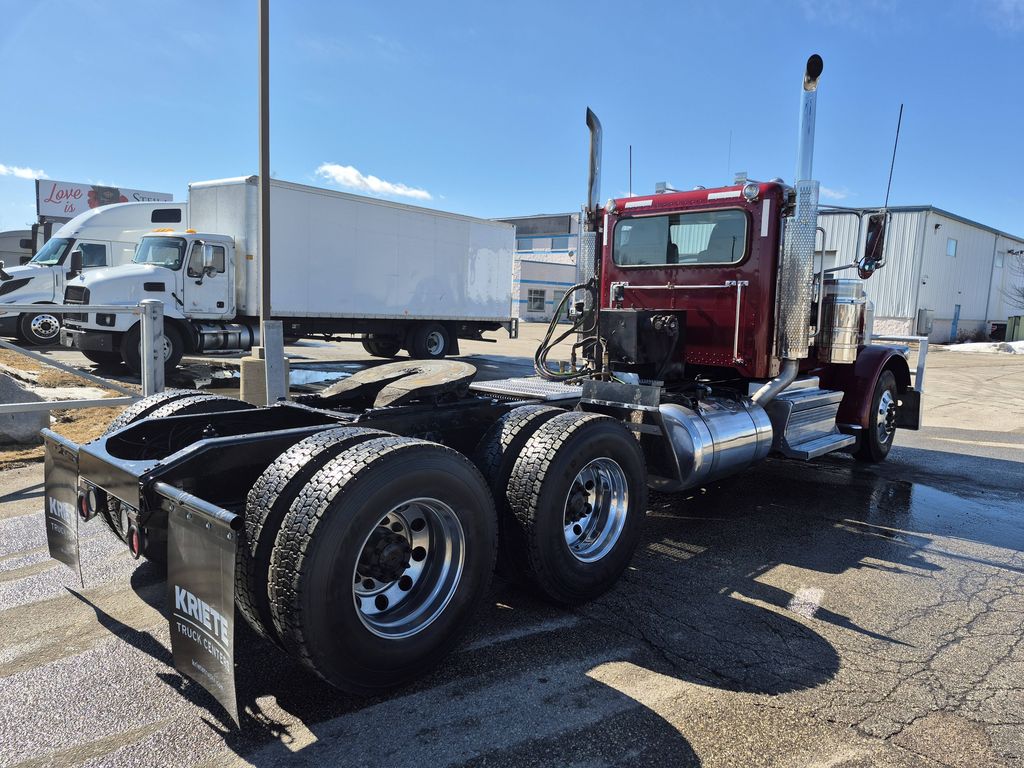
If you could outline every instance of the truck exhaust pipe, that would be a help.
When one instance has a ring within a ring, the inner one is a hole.
[[[816,101],[818,80],[823,70],[823,60],[819,55],[813,54],[807,61],[805,69],[801,102],[801,109],[797,157],[796,182],[812,179],[812,168],[816,111]]]
[[[799,361],[809,355],[813,278],[813,265],[816,233],[819,184],[811,179],[818,81],[823,70],[823,59],[815,53],[807,61],[803,78],[795,186],[796,198],[794,213],[786,222],[782,256],[778,279],[778,350],[783,361],[779,376],[767,383],[753,395],[754,402],[764,406],[794,381],[799,369]]]
[[[592,218],[596,213],[600,204],[600,187],[602,144],[602,129],[600,121],[594,112],[588,108],[586,114],[586,123],[590,132],[590,142],[589,165],[587,196],[587,210],[588,218]]]

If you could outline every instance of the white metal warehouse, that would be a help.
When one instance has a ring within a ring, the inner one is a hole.
[[[929,339],[940,342],[988,331],[992,322],[1005,322],[1008,315],[1021,314],[1008,300],[1007,293],[1017,277],[1013,268],[1015,252],[1024,249],[1024,240],[933,206],[890,207],[892,215],[885,245],[885,266],[865,283],[866,293],[874,304],[876,334],[924,334],[927,326],[919,327],[918,317],[934,316]],[[819,233],[818,247],[823,253],[826,268],[854,262],[857,241],[857,217],[849,214],[822,215],[818,220],[825,233],[824,244]]]

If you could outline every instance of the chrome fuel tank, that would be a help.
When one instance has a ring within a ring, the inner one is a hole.
[[[701,485],[736,473],[765,458],[771,448],[773,436],[771,422],[765,410],[748,399],[705,398],[695,409],[676,404],[666,403],[658,407],[671,452],[670,462],[678,472],[675,478],[652,478],[652,486],[664,490],[681,490]]]

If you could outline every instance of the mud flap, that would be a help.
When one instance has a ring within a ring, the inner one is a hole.
[[[168,514],[168,598],[170,606],[170,629],[172,653],[175,668],[210,692],[238,725],[239,720],[234,677],[234,595],[237,531],[241,524],[241,518],[204,500],[163,483],[157,483],[155,487]]]
[[[44,511],[48,549],[51,557],[69,566],[77,572],[81,582],[82,576],[79,550],[78,513],[78,445],[45,428],[42,432],[45,445],[44,470]]]

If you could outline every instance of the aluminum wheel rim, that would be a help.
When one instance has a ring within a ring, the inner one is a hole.
[[[608,554],[615,546],[624,528],[628,513],[628,485],[626,476],[620,465],[610,458],[598,458],[591,461],[581,469],[574,479],[566,499],[563,521],[565,541],[573,557],[582,562],[594,562]]]
[[[464,531],[454,511],[445,503],[433,498],[416,498],[399,504],[380,519],[377,526],[364,540],[353,573],[353,598],[360,621],[373,634],[386,639],[403,639],[421,632],[442,614],[459,586],[464,566],[466,544]],[[380,559],[373,556],[381,552],[383,542],[383,549],[389,557],[399,550],[406,552],[405,560],[382,575]]]
[[[877,413],[877,432],[879,441],[884,444],[891,438],[895,430],[895,412],[896,404],[894,399],[890,390],[886,389],[882,394],[879,403]]]
[[[48,340],[56,336],[59,331],[60,325],[59,321],[54,315],[46,314],[41,314],[33,317],[30,322],[30,326],[32,331],[37,337]]]
[[[438,331],[433,331],[427,335],[426,344],[427,350],[432,356],[443,353],[445,346],[445,342],[443,334]]]

